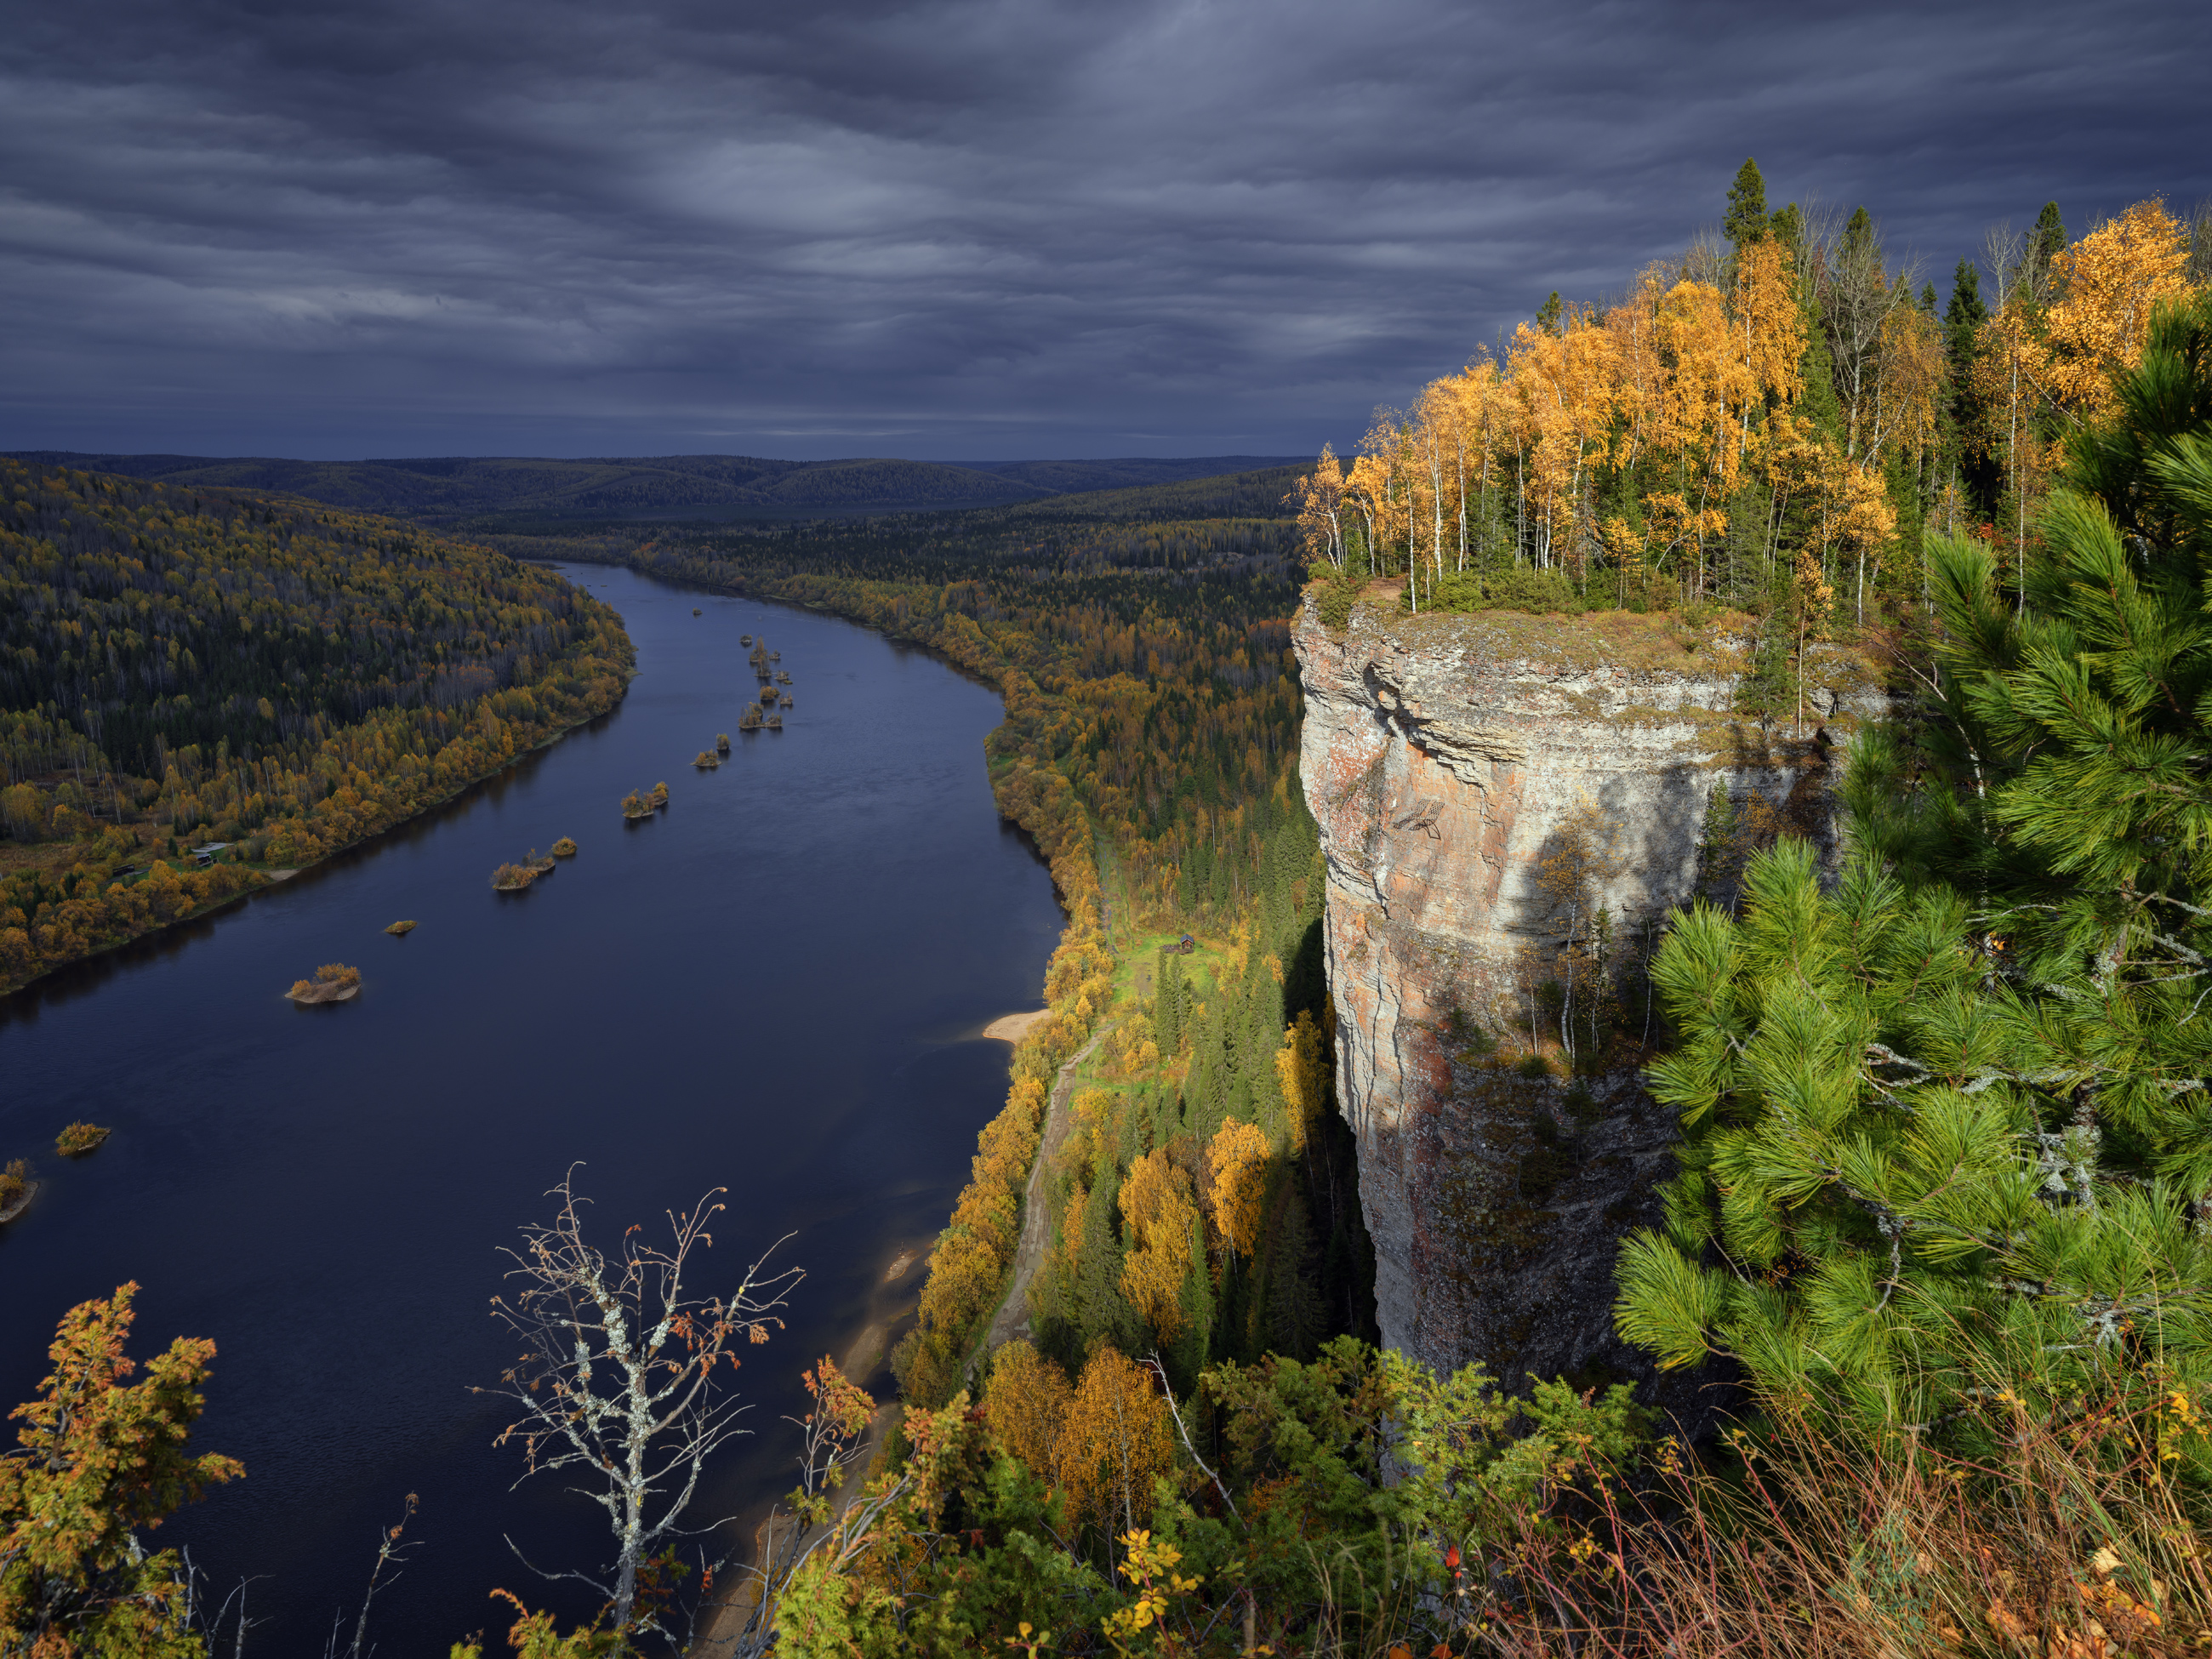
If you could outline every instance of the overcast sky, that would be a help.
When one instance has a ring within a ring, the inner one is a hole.
[[[1144,3],[1144,0],[952,0],[935,4],[553,0],[9,1],[0,68],[0,447],[307,456],[723,453],[976,459],[1310,453],[1465,357],[1558,289],[1597,298],[1714,222],[1747,152],[1765,168],[1771,197],[1870,207],[1896,254],[1918,253],[1941,287],[1994,220],[2026,222],[2056,197],[2072,231],[2154,192],[2180,209],[2212,192],[2212,7],[2196,3],[1756,4]]]

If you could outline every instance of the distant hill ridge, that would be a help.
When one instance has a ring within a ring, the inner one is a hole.
[[[1078,492],[1139,489],[1297,465],[1301,458],[1237,456],[949,463],[872,457],[806,462],[725,455],[562,459],[481,457],[386,459],[330,463],[282,459],[22,451],[5,453],[18,461],[192,485],[289,495],[354,511],[409,518],[428,525],[453,526],[514,514],[538,520],[784,517],[813,512],[871,513],[1012,506]]]

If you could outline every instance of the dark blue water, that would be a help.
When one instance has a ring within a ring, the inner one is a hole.
[[[791,1485],[797,1370],[908,1297],[917,1273],[885,1289],[884,1265],[940,1228],[1006,1082],[1007,1050],[975,1035],[995,1014],[1035,1005],[1060,919],[1044,868],[992,805],[981,740],[1003,714],[996,696],[933,660],[831,618],[678,589],[617,569],[569,572],[623,614],[642,669],[620,708],[436,812],[223,913],[0,999],[0,1158],[29,1155],[50,1182],[27,1215],[0,1231],[0,1401],[28,1397],[64,1309],[137,1279],[142,1355],[182,1332],[220,1346],[198,1443],[242,1459],[248,1474],[161,1532],[188,1546],[217,1597],[251,1574],[249,1654],[319,1653],[333,1612],[357,1602],[380,1526],[420,1494],[406,1574],[379,1599],[371,1635],[385,1653],[426,1653],[499,1620],[487,1592],[503,1584],[543,1604],[588,1612],[591,1599],[534,1584],[501,1541],[509,1534],[541,1565],[597,1566],[611,1552],[601,1514],[544,1476],[510,1493],[521,1457],[489,1445],[504,1417],[467,1387],[494,1382],[509,1351],[486,1316],[506,1245],[573,1160],[606,1237],[727,1187],[713,1261],[730,1278],[781,1233],[796,1233],[778,1258],[807,1269],[787,1333],[745,1358],[755,1437],[726,1460],[700,1513],[735,1513]],[[737,714],[757,690],[738,635],[764,635],[795,679],[786,732],[740,736]],[[360,966],[365,988],[350,1005],[302,1011],[282,998],[290,981],[332,960]],[[569,835],[581,852],[520,896],[491,890],[492,868]],[[52,1136],[76,1117],[114,1126],[109,1144],[78,1164],[53,1156]],[[653,821],[625,825],[620,798],[665,780],[672,805]],[[714,773],[689,763],[726,731],[735,752]]]

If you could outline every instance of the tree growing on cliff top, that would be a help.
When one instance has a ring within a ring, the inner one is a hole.
[[[1723,233],[1740,254],[1742,249],[1765,238],[1770,228],[1764,180],[1754,158],[1747,158],[1728,191],[1728,210],[1723,224]]]
[[[476,1390],[512,1399],[521,1411],[494,1443],[520,1443],[530,1473],[568,1473],[578,1492],[605,1509],[616,1540],[615,1557],[600,1577],[573,1572],[607,1596],[609,1633],[629,1641],[645,1632],[675,1640],[659,1607],[641,1598],[641,1584],[657,1551],[681,1532],[708,1456],[741,1431],[737,1420],[744,1407],[720,1375],[739,1368],[739,1348],[766,1343],[800,1271],[766,1272],[764,1257],[747,1268],[726,1296],[697,1296],[687,1283],[699,1252],[713,1244],[706,1226],[722,1208],[716,1188],[692,1212],[670,1215],[670,1244],[650,1245],[633,1225],[611,1256],[586,1239],[574,1168],[550,1194],[559,1201],[551,1223],[526,1224],[508,1277],[520,1288],[492,1301],[492,1313],[523,1345],[498,1389]]]

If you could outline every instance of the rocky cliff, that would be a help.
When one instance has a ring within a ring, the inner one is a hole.
[[[1735,712],[1747,661],[1742,641],[1663,616],[1532,617],[1513,612],[1414,617],[1362,603],[1341,631],[1324,628],[1310,598],[1295,633],[1306,696],[1301,773],[1327,858],[1326,950],[1337,1020],[1338,1100],[1358,1140],[1363,1204],[1376,1249],[1378,1315],[1386,1343],[1443,1367],[1480,1359],[1504,1381],[1568,1375],[1592,1382],[1639,1369],[1611,1329],[1611,1269],[1620,1234],[1657,1219],[1654,1186],[1668,1174],[1674,1123],[1638,1082],[1643,1006],[1637,963],[1672,908],[1722,884],[1746,845],[1789,829],[1834,849],[1831,749],[1887,702],[1864,659],[1830,651],[1808,665],[1805,714],[1768,727]],[[1600,908],[1609,945],[1589,982],[1613,987],[1615,1035],[1606,1044],[1581,1040],[1572,1066],[1559,1041],[1563,946],[1571,933],[1588,940]],[[1716,789],[1736,831],[1721,845],[1705,845]],[[1665,1403],[1694,1411],[1694,1382]]]

